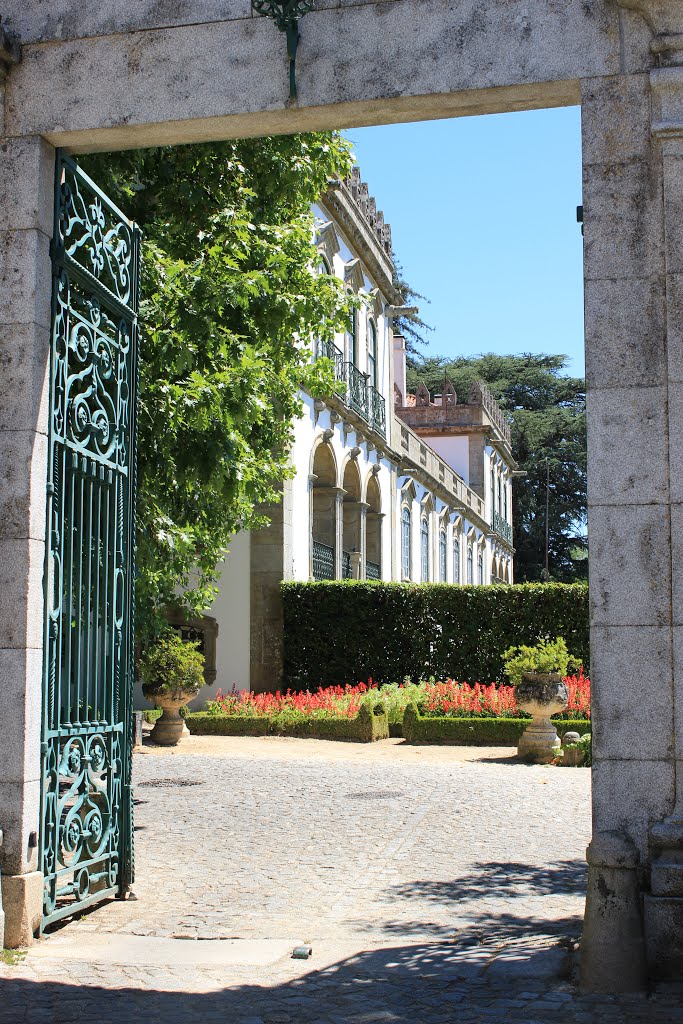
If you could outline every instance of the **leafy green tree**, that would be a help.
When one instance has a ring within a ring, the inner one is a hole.
[[[235,531],[257,527],[265,522],[258,505],[278,500],[278,486],[288,474],[293,422],[300,410],[299,386],[318,396],[331,389],[331,368],[310,358],[312,340],[342,331],[351,307],[335,277],[318,274],[311,205],[321,197],[331,176],[348,174],[351,162],[348,143],[334,132],[131,152],[82,159],[84,166],[144,232],[141,314],[137,566],[138,638],[144,643],[160,629],[167,605],[183,603],[190,612],[206,609],[215,594],[216,569]]]
[[[418,312],[401,314],[394,321],[394,332],[405,336],[407,352],[414,355],[418,353],[418,345],[427,345],[428,341],[425,335],[433,331],[433,327],[423,320]],[[429,303],[430,300],[420,293],[414,290],[405,279],[402,266],[395,253],[392,253],[393,267],[393,283],[401,298],[402,304],[407,307],[417,306],[421,302]]]
[[[513,455],[526,475],[513,479],[515,571],[518,582],[545,578],[546,483],[549,478],[549,570],[551,580],[575,581],[586,577],[586,440],[585,381],[565,374],[566,356],[535,354],[508,355],[485,354],[473,357],[459,357],[453,360],[437,357],[412,361],[408,373],[408,385],[414,389],[421,380],[431,391],[439,390],[445,376],[452,380],[458,394],[466,394],[473,379],[483,379],[511,420]]]

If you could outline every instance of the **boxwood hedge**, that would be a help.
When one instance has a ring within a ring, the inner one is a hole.
[[[275,735],[361,742],[374,742],[389,737],[388,717],[383,704],[368,699],[363,702],[355,718],[289,720],[285,717],[253,717],[218,715],[205,712],[191,713],[186,717],[191,734],[200,735],[260,736],[265,735]]]
[[[516,746],[524,730],[529,723],[529,719],[511,718],[468,718],[430,717],[421,715],[416,705],[409,703],[404,714],[402,730],[405,740],[410,743],[497,746]],[[567,732],[575,731],[582,735],[591,730],[591,722],[587,720],[558,720],[553,723],[560,738]]]
[[[511,644],[535,644],[543,637],[564,636],[571,653],[582,659],[585,669],[589,671],[588,591],[585,584],[538,584],[475,586],[436,584],[425,585],[356,581],[304,583],[292,582],[282,583],[284,619],[284,664],[283,685],[296,689],[373,680],[379,683],[434,677],[470,682],[503,681],[502,654]]]

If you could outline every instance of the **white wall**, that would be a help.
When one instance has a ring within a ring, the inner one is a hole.
[[[431,436],[427,439],[422,439],[469,485],[469,445],[467,436]]]
[[[216,652],[217,676],[215,686],[202,690],[197,700],[197,705],[214,696],[217,690],[225,691],[250,689],[250,533],[243,532],[233,537],[228,555],[221,567],[220,591],[213,605],[206,614],[216,617],[219,627]]]

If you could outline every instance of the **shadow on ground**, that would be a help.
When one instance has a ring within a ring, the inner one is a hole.
[[[622,999],[579,997],[567,983],[568,954],[557,946],[515,956],[514,948],[497,960],[442,942],[404,945],[367,951],[289,982],[267,987],[249,984],[237,985],[210,992],[162,991],[156,987],[152,971],[141,987],[98,988],[93,985],[41,983],[7,977],[1,982],[0,1024],[71,1024],[88,1019],[103,1024],[135,1024],[139,1021],[169,1024],[342,1024],[437,1024],[450,1021],[471,1024],[487,1021],[496,1024],[556,1024],[557,1020],[607,1024],[683,1024],[683,1008],[670,1000]],[[174,979],[178,989],[183,987],[182,972]]]
[[[463,943],[476,943],[482,937],[564,936],[576,940],[582,931],[582,914],[555,914],[546,918],[535,917],[529,907],[529,897],[550,896],[585,896],[587,869],[585,861],[577,859],[557,862],[551,865],[536,866],[521,862],[476,862],[469,872],[453,880],[415,880],[388,887],[380,897],[382,902],[396,907],[396,918],[387,920],[383,915],[379,929],[388,936],[430,936],[449,939]],[[361,932],[378,932],[376,922],[357,920],[352,923]],[[506,911],[490,907],[493,900],[505,900]],[[415,907],[416,916],[408,918],[406,912],[412,903]],[[449,921],[443,922],[444,911]],[[459,917],[459,907],[465,908]]]

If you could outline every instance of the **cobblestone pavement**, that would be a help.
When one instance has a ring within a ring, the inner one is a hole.
[[[432,1024],[449,1021],[542,1024],[560,1019],[584,1024],[683,1024],[680,992],[616,999],[578,996],[573,985],[574,947],[580,931],[590,817],[588,771],[524,766],[509,759],[510,751],[412,748],[391,741],[371,747],[270,739],[242,741],[190,741],[171,754],[149,748],[136,758],[136,900],[108,903],[46,938],[16,966],[0,966],[0,1023],[5,1024],[71,1024],[76,1021],[260,1024]],[[202,961],[202,950],[247,949],[232,940],[282,939],[276,959]],[[285,952],[303,941],[314,946],[311,960],[294,960]],[[167,963],[159,963],[159,948],[174,950]]]

